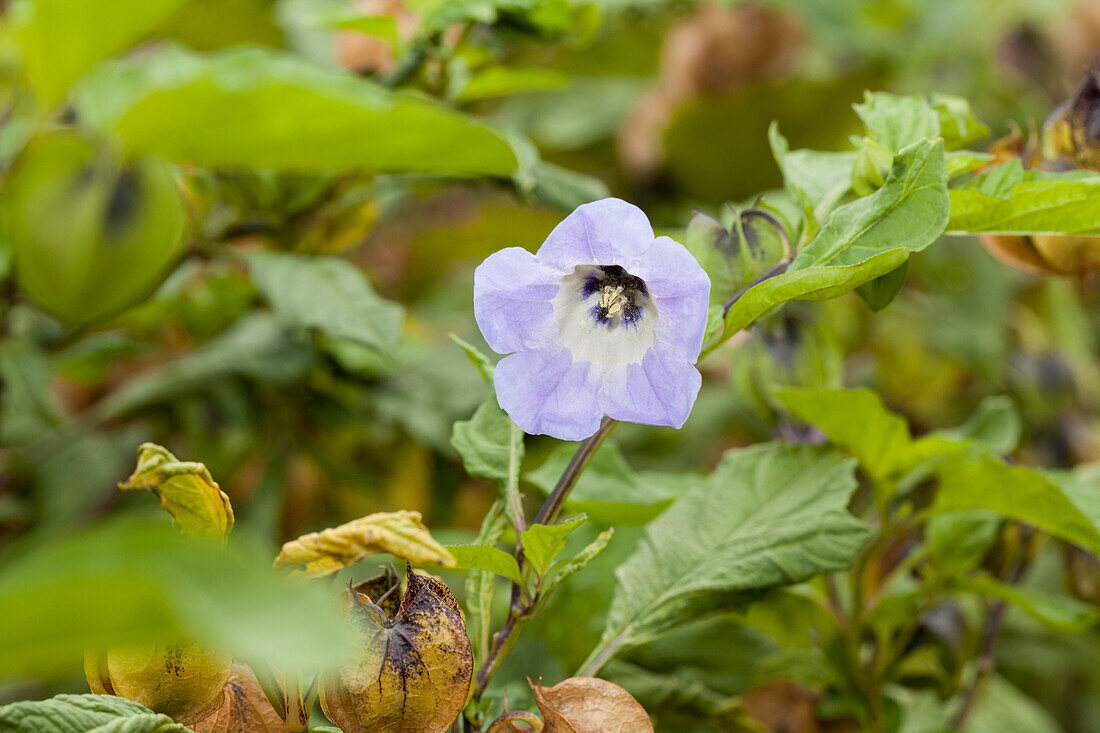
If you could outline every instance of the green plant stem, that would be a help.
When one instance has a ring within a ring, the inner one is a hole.
[[[524,602],[524,592],[519,584],[512,583],[512,599],[508,617],[501,629],[495,634],[487,656],[476,676],[472,699],[475,703],[480,700],[514,642],[522,625],[543,602],[542,593],[536,591],[528,601]],[[569,494],[584,470],[617,422],[605,416],[596,432],[582,443],[537,514],[533,523],[546,524],[553,522],[559,515]],[[522,508],[513,502],[517,531],[517,558],[522,576],[526,564],[522,552],[518,547],[520,528],[523,523]],[[518,486],[514,493],[518,498]],[[468,725],[467,730],[475,730]]]
[[[583,471],[618,421],[605,416],[600,426],[594,434],[584,441],[566,468],[559,480],[536,516],[533,523],[538,524],[547,524],[553,522],[559,514],[569,494]]]

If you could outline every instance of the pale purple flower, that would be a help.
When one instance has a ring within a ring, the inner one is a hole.
[[[489,347],[507,356],[496,366],[495,383],[499,405],[525,433],[550,435],[565,440],[582,440],[595,432],[604,416],[630,422],[680,427],[687,419],[700,388],[701,376],[695,366],[706,327],[710,282],[700,265],[684,247],[668,237],[656,237],[646,216],[638,207],[613,197],[580,206],[554,229],[535,255],[517,246],[496,252],[479,265],[474,274],[474,314]]]

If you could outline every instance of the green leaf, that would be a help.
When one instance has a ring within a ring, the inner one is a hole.
[[[46,700],[19,702],[0,707],[0,729],[7,733],[187,733],[190,729],[174,721],[169,716],[155,713],[137,703],[116,696],[87,694],[81,695],[62,694]]]
[[[91,3],[80,0],[24,0],[11,8],[16,40],[22,53],[23,69],[45,113],[63,101],[69,86],[96,64],[122,52],[154,31],[174,13],[186,4],[187,0],[107,0]]]
[[[522,431],[519,432],[519,441],[515,440],[516,426],[497,405],[494,397],[481,404],[470,420],[455,422],[450,443],[459,454],[467,471],[471,476],[492,480],[502,487],[506,486],[513,471],[518,472],[523,456]]]
[[[629,466],[615,441],[607,441],[599,449],[579,478],[566,502],[566,507],[572,512],[582,512],[598,523],[625,525],[644,525],[665,510],[674,500],[702,482],[702,475],[685,473],[636,472]],[[574,447],[563,445],[555,449],[539,468],[526,474],[525,478],[548,496],[576,452]]]
[[[467,631],[470,637],[476,661],[480,668],[488,656],[491,633],[491,617],[492,601],[495,593],[496,577],[494,573],[486,571],[473,571],[468,574],[465,587],[466,593],[465,601],[467,612]],[[475,544],[492,546],[501,541],[510,523],[505,513],[503,499],[498,499],[492,506],[484,519]]]
[[[856,288],[857,295],[875,312],[880,311],[892,302],[904,285],[908,271],[908,260],[906,262],[894,270]]]
[[[968,101],[960,97],[935,93],[930,96],[930,102],[939,119],[939,134],[944,139],[947,150],[955,150],[977,140],[990,136],[990,128],[980,121],[974,114]]]
[[[714,340],[705,343],[701,358],[775,307],[791,300],[828,300],[849,293],[861,285],[896,269],[908,259],[909,251],[901,246],[881,253],[855,265],[833,266],[816,266],[801,270],[784,272],[757,285],[747,291],[734,303],[725,316],[723,329],[714,336]]]
[[[482,544],[473,545],[452,545],[447,547],[457,562],[456,568],[463,569],[482,570],[500,575],[522,585],[523,581],[515,557],[495,547]]]
[[[1064,480],[1058,483],[1052,477],[1022,466],[1009,466],[994,456],[960,455],[947,460],[938,467],[940,485],[931,509],[934,514],[975,509],[984,509],[1031,525],[1095,553],[1100,553],[1100,504],[1094,499],[1095,487],[1089,483]]]
[[[281,321],[294,326],[315,329],[332,338],[352,340],[386,354],[393,351],[400,337],[403,318],[403,308],[378,296],[362,271],[349,262],[337,257],[310,256],[301,254],[257,251],[245,256],[253,281]]]
[[[777,124],[773,122],[769,129],[769,141],[773,155],[783,175],[785,186],[795,199],[804,199],[810,210],[820,217],[849,192],[852,180],[852,172],[857,156],[856,151],[834,152],[824,152],[809,150],[790,151],[788,141],[779,132]]]
[[[351,629],[342,622],[328,589],[280,578],[272,569],[269,553],[232,537],[226,546],[189,538],[164,523],[125,518],[98,525],[67,537],[40,537],[35,544],[8,552],[0,578],[0,669],[6,677],[66,676],[81,668],[84,650],[189,640],[232,653],[239,658],[266,660],[280,667],[318,667],[341,662],[353,642]]]
[[[1010,453],[1015,450],[1019,443],[1023,428],[1022,419],[1010,397],[1003,395],[984,398],[971,416],[961,425],[953,429],[937,431],[933,434],[950,439],[973,441],[994,453],[1002,455]]]
[[[1100,619],[1100,611],[1093,607],[1069,597],[1027,588],[1012,586],[985,575],[972,575],[960,580],[957,587],[961,590],[1000,600],[1016,606],[1036,620],[1054,630],[1069,633],[1078,633],[1093,627]]]
[[[870,534],[868,529],[845,510],[855,488],[854,461],[822,447],[771,443],[728,452],[705,484],[685,495],[651,524],[634,554],[616,571],[617,585],[601,641],[582,668],[592,675],[613,656],[687,622],[721,610],[733,610],[756,598],[763,589],[800,582],[818,574],[848,568]]]
[[[924,141],[914,143],[898,152],[886,183],[874,193],[835,209],[825,221],[816,237],[800,251],[791,266],[791,270],[801,270],[817,264],[854,265],[886,251],[900,247],[913,251],[921,251],[941,235],[947,223],[949,210],[946,168],[942,141]]]
[[[524,68],[520,67],[492,66],[474,74],[458,95],[458,101],[463,102],[510,95],[525,92],[559,89],[569,84],[569,77],[561,72],[550,69],[535,67]]]
[[[1004,733],[1008,731],[1028,731],[1028,733],[1059,733],[1062,729],[1049,713],[1036,701],[1027,696],[1002,677],[992,674],[983,690],[965,728],[965,733]]]
[[[897,152],[915,143],[934,140],[940,136],[939,116],[921,95],[902,96],[881,92],[877,93],[865,92],[864,103],[853,105],[871,138],[892,152]]]
[[[53,373],[49,359],[44,352],[30,342],[13,339],[0,340],[0,444],[10,446],[30,442],[43,437],[66,422],[63,410],[50,389],[50,380]]]
[[[822,430],[831,441],[856,457],[868,475],[877,480],[885,479],[904,466],[913,442],[906,421],[886,408],[877,394],[867,389],[849,390],[790,389],[775,390],[774,395],[792,414]]]
[[[926,550],[937,573],[946,576],[961,576],[973,569],[988,553],[996,540],[1003,519],[991,512],[977,510],[955,512],[933,516],[925,523]]]
[[[567,580],[573,575],[582,570],[604,550],[610,542],[614,534],[614,529],[609,527],[598,535],[595,539],[573,558],[560,561],[553,566],[552,570],[556,570],[553,578],[546,586],[544,593],[548,594],[554,588]]]
[[[1100,236],[1100,208],[1094,204],[1100,197],[1100,176],[1091,175],[1087,178],[1078,176],[1051,177],[1044,180],[1028,180],[1011,185],[1007,199],[972,187],[960,188],[950,190],[950,219],[947,225],[948,232],[954,235],[978,233],[1026,234],[1039,233],[1058,233]]]
[[[516,154],[502,137],[487,126],[419,96],[392,92],[354,75],[336,69],[314,65],[290,55],[263,49],[233,49],[204,56],[174,48],[102,67],[79,85],[75,98],[80,117],[92,126],[108,129],[121,138],[130,149],[204,167],[244,167],[307,171],[357,170],[375,172],[418,172],[460,176],[511,175],[517,168]]]
[[[606,183],[599,179],[540,160],[533,164],[531,172],[533,179],[528,194],[539,201],[565,211],[570,211],[581,205],[609,196],[610,192]]]
[[[186,356],[134,378],[96,404],[89,412],[93,421],[108,420],[134,409],[170,399],[187,392],[208,388],[212,380],[229,376],[240,376],[277,383],[286,383],[304,374],[312,360],[312,354],[308,344],[296,339],[266,314],[254,314],[241,319],[223,333]]]
[[[480,349],[452,333],[450,337],[453,342],[463,349],[468,358],[480,375],[490,387],[494,386],[493,378],[495,365]]]
[[[556,558],[565,547],[570,534],[583,524],[587,517],[581,516],[552,525],[534,524],[521,533],[520,540],[527,560],[538,575],[545,575]]]

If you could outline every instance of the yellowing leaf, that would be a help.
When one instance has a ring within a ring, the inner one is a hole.
[[[361,645],[355,659],[338,670],[323,674],[320,689],[320,700],[325,714],[345,733],[442,733],[448,730],[466,702],[473,673],[473,656],[457,601],[445,584],[429,576],[412,572],[411,566],[407,573],[407,587],[396,616],[391,617],[354,588],[349,594],[349,618],[358,631]],[[390,589],[391,597],[398,591]]]
[[[388,553],[413,564],[438,564],[448,567],[456,566],[455,558],[441,545],[432,538],[419,512],[411,511],[372,514],[337,527],[305,535],[285,544],[275,561],[276,566],[299,566],[297,573],[315,577],[325,576],[356,563],[373,554]]]
[[[223,492],[202,463],[180,461],[166,449],[153,443],[144,443],[139,447],[136,471],[118,487],[125,490],[147,489],[160,499],[162,507],[171,514],[182,531],[192,536],[225,540],[234,525],[234,514],[228,496]]]

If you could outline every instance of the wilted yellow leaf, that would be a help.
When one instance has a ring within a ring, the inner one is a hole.
[[[276,566],[300,566],[296,573],[316,577],[326,576],[358,562],[369,555],[387,553],[413,564],[434,563],[449,567],[455,566],[455,560],[447,550],[432,538],[418,511],[401,511],[372,514],[337,527],[305,535],[285,544],[275,561]]]
[[[115,649],[100,653],[85,654],[85,674],[92,693],[114,695],[134,701],[156,712],[170,716],[178,722],[188,725],[209,715],[221,705],[221,691],[232,669],[232,655],[213,651],[195,644],[161,645],[131,649]]]
[[[413,572],[410,567],[407,574],[407,587],[396,616],[391,618],[357,589],[350,589],[348,615],[359,631],[362,646],[356,658],[339,670],[322,675],[320,698],[324,713],[345,733],[442,733],[449,729],[467,700],[473,669],[472,650],[457,601],[445,584],[429,576]]]
[[[602,679],[591,677],[577,677],[568,679],[550,688],[543,688],[540,684],[530,683],[535,699],[543,718],[543,733],[653,733],[654,729],[646,710],[622,687]]]
[[[160,499],[161,506],[172,515],[180,529],[192,536],[224,540],[232,529],[235,520],[231,503],[202,463],[180,461],[166,449],[153,443],[144,443],[139,447],[136,471],[118,487],[125,490],[147,489]]]
[[[272,706],[251,670],[246,665],[233,665],[233,670],[222,689],[222,700],[220,706],[214,713],[188,726],[196,733],[286,733],[288,729],[286,724]]]

